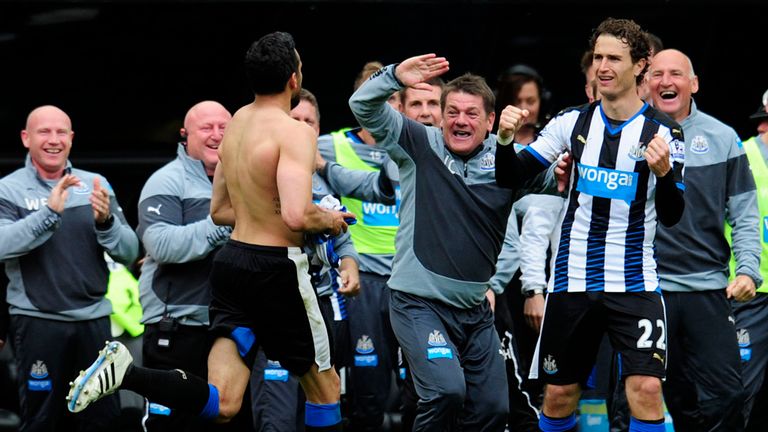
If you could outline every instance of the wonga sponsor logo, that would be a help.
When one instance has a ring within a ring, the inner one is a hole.
[[[595,167],[582,164],[577,164],[577,169],[579,177],[577,188],[579,192],[598,197],[622,200],[628,203],[635,199],[637,189],[638,173],[615,170],[599,167]]]
[[[768,217],[764,217],[763,222],[763,240],[764,242],[768,242]]]
[[[401,195],[399,186],[396,186],[395,190],[396,198],[396,203],[393,205],[386,205],[379,203],[362,201],[363,219],[363,223],[368,226],[393,227],[399,227],[399,217],[400,201]]]
[[[435,330],[428,335],[428,342],[429,348],[427,348],[427,358],[430,359],[445,358],[449,359],[453,358],[452,349],[446,345],[448,345],[443,335],[437,330]]]

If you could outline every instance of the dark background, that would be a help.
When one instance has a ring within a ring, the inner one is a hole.
[[[666,46],[681,49],[691,57],[702,88],[696,99],[700,108],[733,126],[743,139],[755,134],[755,126],[747,117],[756,110],[768,83],[764,54],[768,30],[768,1],[626,1],[622,2],[530,1],[383,1],[189,2],[177,1],[141,2],[124,0],[109,2],[0,2],[0,174],[7,174],[22,164],[25,152],[18,137],[30,109],[43,104],[55,104],[70,114],[76,134],[71,159],[76,166],[102,173],[111,181],[131,223],[135,221],[136,203],[141,187],[151,173],[175,155],[175,144],[186,109],[202,99],[218,100],[233,112],[252,100],[243,78],[242,58],[250,43],[264,34],[278,29],[293,33],[304,64],[304,86],[317,94],[322,112],[321,129],[325,133],[355,122],[346,105],[354,78],[366,61],[377,60],[387,64],[424,52],[435,52],[451,61],[449,79],[469,70],[487,77],[491,85],[503,68],[522,61],[539,69],[553,95],[553,110],[585,102],[579,62],[593,28],[607,16],[630,18],[662,38]]]

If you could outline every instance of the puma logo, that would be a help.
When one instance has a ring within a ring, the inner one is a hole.
[[[160,209],[162,206],[162,204],[160,204],[156,207],[148,206],[147,208],[147,212],[152,212],[158,214],[156,215],[161,215],[160,210]]]

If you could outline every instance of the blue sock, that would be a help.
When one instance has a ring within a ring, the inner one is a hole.
[[[219,394],[217,388],[213,385],[209,383],[208,385],[209,389],[209,393],[208,400],[205,406],[201,412],[200,412],[199,416],[207,420],[214,420],[218,418],[219,414]]]
[[[341,423],[340,403],[339,402],[332,404],[314,404],[306,401],[305,408],[305,425],[309,426],[318,427],[333,426]]]
[[[652,420],[643,421],[633,417],[630,418],[629,431],[632,432],[663,432],[666,430],[663,418],[659,420],[652,421]]]
[[[554,418],[546,416],[542,413],[539,420],[539,428],[544,432],[564,432],[572,429],[577,425],[575,413],[572,413],[570,416],[562,418]]]

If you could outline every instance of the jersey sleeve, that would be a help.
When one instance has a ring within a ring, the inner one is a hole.
[[[758,288],[764,283],[760,272],[761,236],[760,228],[761,224],[758,204],[758,195],[755,183],[743,145],[734,131],[731,131],[731,136],[726,140],[730,145],[727,163],[726,204],[726,220],[731,227],[732,251],[736,259],[735,275],[746,275],[752,278]]]
[[[226,242],[232,230],[231,227],[215,225],[210,215],[196,222],[184,223],[183,206],[179,188],[172,177],[155,174],[147,182],[142,192],[142,197],[138,210],[139,222],[137,231],[149,255],[161,263],[183,263],[204,258],[216,247]]]
[[[496,271],[489,282],[489,288],[493,290],[496,294],[502,294],[516,273],[520,266],[520,239],[517,218],[514,212],[510,212],[502,248],[498,257],[496,267]]]
[[[331,187],[338,195],[351,197],[361,200],[381,203],[390,205],[395,203],[395,195],[393,181],[388,175],[388,171],[382,168],[380,171],[368,171],[349,169],[337,163],[329,162],[321,173]],[[392,163],[390,159],[387,159],[388,163]]]
[[[4,197],[0,192],[0,240],[0,260],[5,260],[25,255],[46,242],[60,226],[61,216],[45,205],[39,210],[22,217],[18,213],[16,206],[9,197]]]
[[[569,113],[554,117],[544,128],[534,142],[533,142],[523,149],[524,152],[528,152],[532,155],[547,168],[564,152],[570,150],[570,137],[573,125],[573,114]]]
[[[394,76],[395,65],[389,65],[374,73],[352,96],[349,101],[349,105],[353,113],[362,127],[370,132],[375,139],[378,147],[385,149],[393,159],[397,160],[397,155],[403,153],[398,144],[403,125],[404,117],[390,106],[387,102],[388,98],[396,91],[400,90],[402,86]]]

